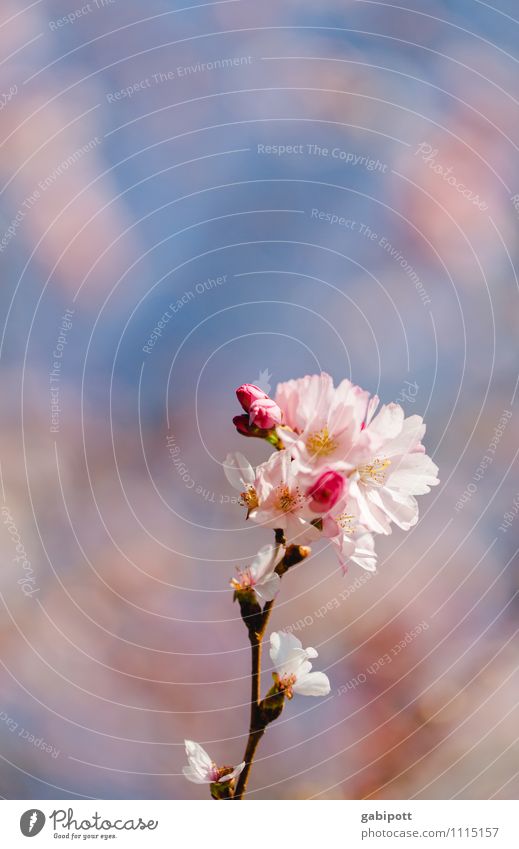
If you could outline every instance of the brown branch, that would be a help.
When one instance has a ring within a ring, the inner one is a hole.
[[[256,750],[268,724],[271,720],[261,706],[261,667],[262,643],[274,604],[274,599],[265,605],[262,612],[257,604],[241,604],[242,617],[248,629],[251,646],[251,694],[249,736],[244,756],[245,766],[239,777],[233,799],[239,800],[243,799]],[[291,545],[287,549],[283,559],[278,565],[276,570],[281,577],[292,566],[298,564],[311,553],[308,547]],[[276,543],[284,544],[283,531],[276,530]]]

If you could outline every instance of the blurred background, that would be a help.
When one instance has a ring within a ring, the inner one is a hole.
[[[220,467],[227,451],[242,450],[256,463],[268,456],[267,446],[234,433],[235,387],[246,381],[269,385],[322,370],[348,378],[426,418],[426,447],[440,467],[441,486],[420,501],[421,521],[411,532],[378,539],[379,569],[373,577],[354,567],[343,577],[330,550],[322,547],[287,577],[271,623],[316,647],[333,687],[327,700],[295,698],[264,737],[250,783],[250,798],[516,798],[519,791],[518,580],[519,490],[516,456],[519,61],[519,14],[513,0],[406,0],[398,6],[376,0],[223,0],[208,3],[123,0],[3,0],[0,15],[0,91],[1,439],[0,794],[8,798],[206,798],[206,791],[182,779],[184,737],[200,741],[220,765],[241,761],[248,727],[249,646],[227,581],[270,538],[266,530],[248,526]]]

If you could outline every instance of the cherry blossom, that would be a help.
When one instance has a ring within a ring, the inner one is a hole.
[[[283,692],[289,700],[296,694],[312,696],[326,696],[330,691],[330,683],[328,678],[323,672],[311,672],[312,666],[309,660],[318,657],[317,651],[312,648],[303,649],[301,641],[292,634],[281,631],[272,633],[270,637],[270,656],[276,671],[273,675],[275,686],[278,692]]]
[[[231,585],[237,593],[244,593],[253,592],[260,602],[268,602],[273,600],[279,591],[280,581],[279,575],[275,572],[275,568],[282,559],[285,553],[285,546],[276,546],[269,544],[261,548],[249,566],[242,570],[238,570],[235,578],[231,579]]]
[[[183,773],[187,780],[193,783],[202,784],[223,783],[232,781],[239,776],[245,765],[244,761],[236,767],[228,766],[219,767],[213,762],[208,754],[199,743],[189,740],[185,740],[185,749],[188,760],[188,765],[183,767]]]

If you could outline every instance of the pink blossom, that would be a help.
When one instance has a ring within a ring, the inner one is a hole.
[[[418,520],[418,505],[414,496],[429,493],[430,487],[439,484],[437,476],[438,468],[426,453],[421,441],[425,431],[425,425],[421,417],[416,415],[405,418],[403,410],[397,403],[383,406],[375,417],[376,404],[372,404],[367,418],[365,432],[370,437],[371,455],[355,468],[349,479],[349,499],[361,523],[372,532],[390,534],[392,521],[404,530],[410,529]]]
[[[319,538],[320,533],[310,522],[316,516],[310,511],[300,485],[300,479],[297,475],[289,452],[282,450],[271,455],[268,461],[257,467],[254,488],[257,504],[248,514],[252,521],[275,529],[279,528],[284,530],[287,542],[303,544]]]
[[[278,434],[286,447],[290,450],[299,471],[307,474],[329,467],[345,472],[351,471],[360,460],[369,453],[370,439],[366,428],[362,428],[368,406],[369,393],[347,380],[343,380],[335,389],[331,376],[323,374],[290,381],[278,386],[275,400],[283,412],[285,427],[279,429]]]

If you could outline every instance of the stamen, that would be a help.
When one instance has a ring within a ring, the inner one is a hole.
[[[296,682],[297,678],[294,674],[287,674],[280,678],[276,673],[275,677],[276,685],[279,692],[284,692],[287,699],[291,700],[293,697],[293,687]]]
[[[359,467],[359,473],[362,480],[366,483],[373,483],[380,486],[384,484],[386,479],[385,469],[392,464],[390,459],[380,459],[376,458],[369,464]]]
[[[289,512],[295,508],[301,500],[301,495],[298,488],[292,490],[285,484],[283,484],[278,487],[276,504],[277,508],[283,512]]]
[[[314,457],[324,457],[333,453],[337,447],[337,441],[333,439],[330,435],[327,427],[323,427],[320,431],[316,431],[309,436],[306,442],[306,446],[309,453]]]
[[[356,525],[354,524],[355,516],[344,513],[334,518],[337,523],[346,534],[351,535],[355,533],[356,529]]]
[[[240,570],[237,566],[237,576],[231,579],[230,584],[233,589],[238,592],[252,589],[255,582],[249,569]]]
[[[256,490],[253,486],[249,486],[248,489],[240,494],[241,502],[242,506],[246,506],[249,512],[253,510],[259,506],[259,502]]]

